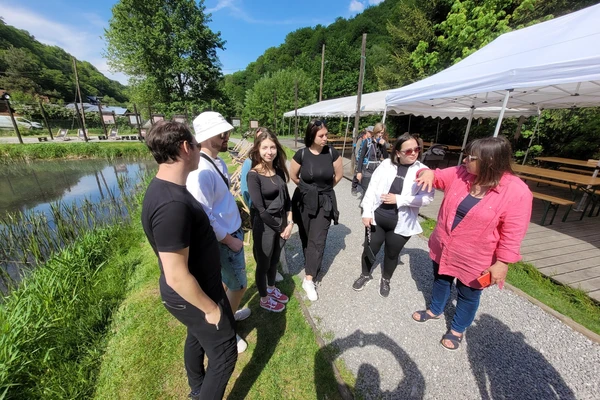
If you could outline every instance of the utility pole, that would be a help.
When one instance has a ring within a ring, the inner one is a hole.
[[[137,108],[135,103],[133,104],[134,110],[134,112],[136,116],[136,121],[137,123],[139,136],[142,137],[141,124],[141,119],[139,114],[138,113]]]
[[[295,148],[297,148],[298,136],[298,86],[298,82],[296,78],[295,83]]]
[[[83,104],[81,95],[79,82],[77,68],[76,63],[76,59],[72,56],[73,65],[75,76],[77,91],[79,98],[81,109],[82,125],[82,129],[85,142],[88,142],[88,140],[85,122],[85,118]]]
[[[356,109],[355,120],[353,130],[353,148],[355,146],[357,138],[360,117],[361,105],[361,98],[363,86],[363,81],[365,65],[365,61],[366,41],[367,35],[365,32],[362,37],[361,60],[360,64],[359,79],[357,97],[357,104]],[[355,161],[356,157],[353,156],[351,159],[351,164],[353,172],[355,168]]]
[[[50,135],[51,140],[54,140],[51,128],[49,125],[45,111],[44,107],[43,106],[41,98],[38,98],[40,109],[42,116],[47,127]]]
[[[274,96],[273,100],[274,108],[274,131],[276,135],[277,133],[277,129],[276,104],[276,90],[274,90]]]
[[[4,100],[8,110],[12,123],[14,129],[20,143],[20,144],[24,144],[18,128],[18,124],[17,124],[13,114],[13,111],[10,104],[9,100],[10,96],[6,93],[2,96],[3,101]]]
[[[324,69],[324,61],[325,49],[325,45],[323,42],[322,48],[322,52],[321,69],[320,82],[319,101],[320,103],[322,100],[323,85]]]
[[[108,137],[108,134],[105,122],[104,121],[103,114],[101,106],[101,102],[100,97],[97,97],[98,104],[97,105],[101,123],[105,137]]]

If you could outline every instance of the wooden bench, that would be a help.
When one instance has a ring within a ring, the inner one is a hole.
[[[578,168],[566,167],[562,166],[557,169],[559,170],[567,172],[572,172],[587,175],[592,175],[593,171],[589,170],[577,169]]]
[[[568,184],[560,182],[544,179],[525,175],[521,174],[517,174],[517,176],[521,178],[522,180],[526,181],[528,180],[534,182],[547,184],[553,186],[569,189],[571,190],[572,186]]]
[[[563,217],[561,222],[565,222],[572,207],[575,203],[574,201],[536,192],[532,192],[533,197],[540,200],[545,203],[545,208],[543,216],[541,221],[541,225],[544,226],[547,215],[549,210],[551,209],[554,211],[549,224],[550,226],[553,222],[558,209],[560,205],[569,206]]]

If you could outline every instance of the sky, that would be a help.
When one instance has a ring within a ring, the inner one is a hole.
[[[367,7],[378,4],[384,0],[205,0],[206,13],[212,14],[209,26],[214,32],[220,32],[222,39],[226,41],[225,50],[218,53],[224,75],[243,69],[263,53],[269,47],[278,46],[283,43],[287,34],[303,27],[330,24],[338,17],[349,18],[361,12]],[[0,0],[0,15],[7,24],[26,30],[40,42],[61,47],[78,59],[88,61],[109,78],[114,79],[126,84],[128,77],[117,71],[110,71],[103,53],[107,45],[103,37],[104,32],[112,15],[111,10],[117,0]]]

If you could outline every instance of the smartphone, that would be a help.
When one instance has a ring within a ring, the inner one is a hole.
[[[486,273],[477,278],[477,280],[481,286],[483,288],[487,287],[491,285],[491,273],[489,272]]]

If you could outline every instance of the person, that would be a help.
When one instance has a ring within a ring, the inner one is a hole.
[[[189,174],[187,181],[187,187],[190,192],[200,203],[208,216],[218,241],[221,261],[223,282],[226,287],[226,292],[237,322],[249,317],[251,312],[249,308],[238,309],[239,305],[247,287],[247,282],[243,244],[244,233],[242,229],[242,222],[240,212],[233,196],[229,190],[229,176],[226,163],[218,156],[219,152],[226,152],[230,132],[233,128],[219,113],[210,111],[199,114],[192,123],[196,134],[196,139],[202,147],[198,169]],[[248,344],[238,335],[238,351],[243,352]]]
[[[282,147],[274,134],[264,127],[261,132],[256,138],[249,157],[252,161],[252,168],[248,174],[248,189],[252,203],[253,251],[256,262],[255,280],[258,291],[261,298],[259,304],[261,308],[274,312],[280,312],[284,310],[289,298],[274,286],[279,258],[284,241],[290,238],[293,227],[293,220],[291,210],[291,202],[286,182],[289,181],[289,173],[286,166],[286,157]]]
[[[242,195],[242,199],[252,214],[252,203],[248,189],[248,185],[247,176],[252,167],[252,162],[251,157],[247,157],[244,161],[240,175],[240,190]],[[258,137],[259,134],[268,129],[260,126],[254,133],[254,138]],[[283,281],[283,276],[276,270],[276,276],[275,281],[278,282]],[[253,217],[251,214],[250,219],[252,224]]]
[[[357,170],[359,162],[359,158],[361,150],[362,142],[367,136],[367,134],[371,135],[374,127],[373,126],[369,126],[357,137],[357,141],[354,145],[354,156],[356,161],[355,170],[351,186],[351,195],[356,196],[358,195],[358,188],[360,183],[357,177]]]
[[[389,139],[386,131],[386,127],[383,123],[379,122],[380,123],[376,123],[373,129],[373,133],[374,141],[377,146],[377,150],[380,155],[380,160],[382,161],[388,158],[389,156],[390,145],[388,141]],[[418,145],[422,148],[421,144]]]
[[[236,338],[234,317],[221,282],[221,269],[217,239],[212,229],[207,214],[186,188],[186,179],[189,173],[198,167],[200,146],[186,126],[176,122],[161,121],[155,124],[147,134],[146,143],[158,165],[158,172],[149,184],[143,200],[141,218],[144,232],[157,258],[160,271],[159,288],[164,308],[188,328],[184,348],[184,363],[191,392],[189,397],[194,400],[205,399],[221,399],[237,360]],[[204,368],[205,354],[209,361],[208,368]]]
[[[456,278],[457,297],[456,310],[449,330],[442,338],[441,343],[444,348],[451,350],[458,349],[465,331],[472,323],[479,305],[482,288],[477,279],[489,271],[492,284],[497,284],[501,289],[507,274],[509,264],[521,260],[520,247],[530,220],[532,205],[532,194],[527,185],[513,173],[511,166],[512,149],[509,142],[500,136],[474,140],[466,148],[463,165],[444,169],[426,170],[419,173],[416,182],[422,184],[425,190],[431,186],[446,192],[439,212],[437,224],[429,240],[430,257],[433,261],[434,281],[430,306],[427,310],[415,312],[412,317],[417,323],[439,318],[443,312],[449,297],[452,283]]]
[[[371,271],[375,258],[381,247],[385,242],[383,267],[379,292],[382,297],[388,297],[390,290],[390,280],[397,266],[399,254],[412,235],[421,233],[422,229],[418,220],[418,212],[420,207],[430,204],[433,199],[433,193],[424,191],[415,182],[417,171],[427,168],[417,160],[421,150],[412,134],[405,133],[397,139],[392,154],[392,158],[384,160],[372,175],[371,182],[364,196],[361,206],[363,210],[362,221],[368,231],[365,240],[363,253],[361,258],[362,266],[362,272],[353,285],[354,290],[359,291],[363,289],[372,278]]]
[[[373,132],[367,130],[367,135],[361,144],[358,161],[356,166],[357,168],[356,178],[365,193],[367,191],[372,175],[379,165],[382,159],[388,159],[388,154],[385,146],[379,146],[377,142],[373,139],[375,128],[373,128]],[[379,127],[379,132],[383,131],[383,126],[380,122]]]
[[[306,147],[297,151],[291,161],[290,174],[291,179],[297,186],[292,198],[292,205],[293,219],[298,225],[305,261],[305,277],[302,284],[309,300],[314,301],[319,300],[314,281],[320,270],[328,231],[332,221],[337,225],[339,214],[335,194],[333,188],[343,177],[342,159],[336,149],[327,145],[327,136],[328,132],[325,122],[318,120],[312,120],[307,125],[304,141]]]

